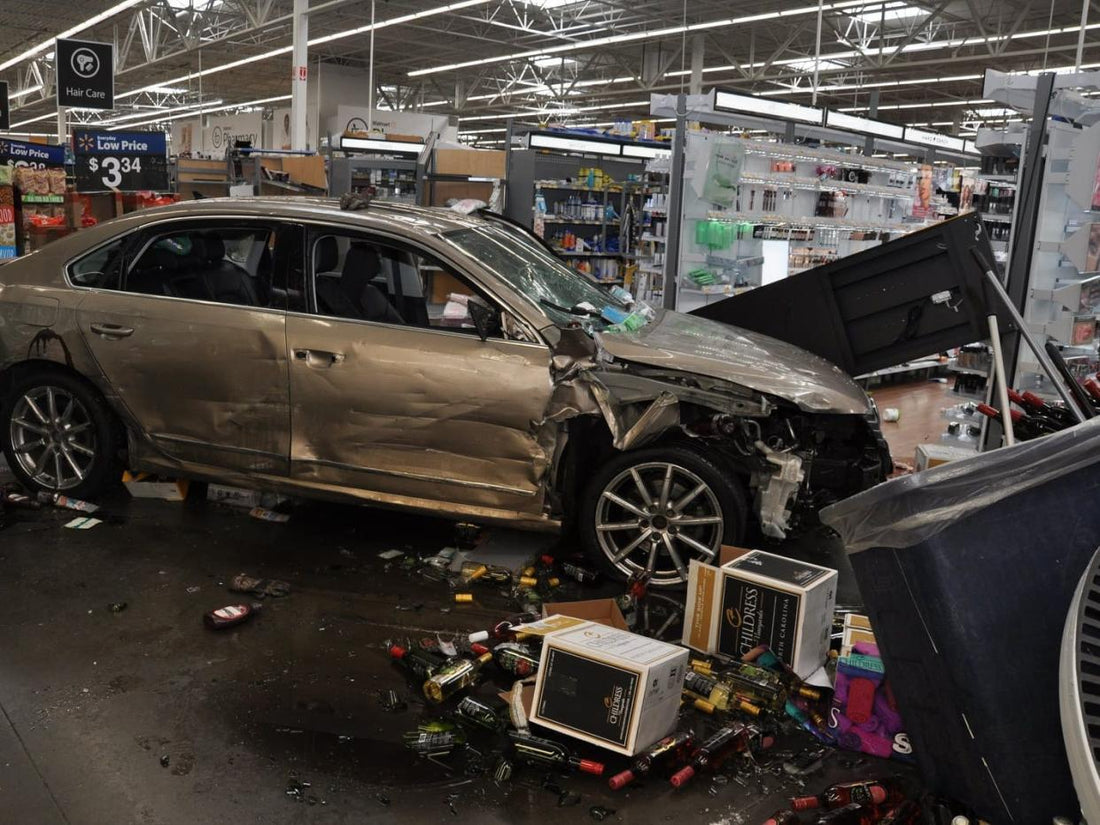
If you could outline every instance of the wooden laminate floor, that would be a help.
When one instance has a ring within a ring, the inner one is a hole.
[[[947,423],[941,413],[943,409],[960,403],[951,389],[951,383],[943,384],[932,381],[922,380],[913,382],[893,384],[873,389],[870,393],[881,411],[890,407],[897,408],[901,414],[898,422],[883,422],[881,427],[895,461],[913,465],[916,446],[921,443],[938,443]]]

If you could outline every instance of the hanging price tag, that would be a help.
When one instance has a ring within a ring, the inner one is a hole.
[[[81,192],[122,191],[166,191],[169,185],[166,156],[166,140],[163,132],[108,132],[77,130],[73,135],[77,191]]]

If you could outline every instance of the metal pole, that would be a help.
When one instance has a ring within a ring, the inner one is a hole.
[[[371,0],[371,23],[369,47],[368,94],[368,116],[367,120],[368,134],[372,133],[373,127],[374,76],[375,12],[375,0]]]
[[[294,0],[294,12],[292,32],[293,44],[290,149],[301,151],[307,149],[307,92],[309,27],[308,0]],[[280,128],[280,124],[275,124],[276,129]]]
[[[1024,319],[992,269],[987,269],[984,275],[997,296],[1002,302],[1019,329],[1020,333],[1034,353],[1042,368],[1049,378],[1065,404],[1079,422],[1086,421],[1085,417],[1077,405],[1075,400],[1063,384],[1053,364],[1044,348],[1039,346],[1030,332]],[[1007,387],[1002,379],[1001,386]],[[991,336],[994,330],[991,324]]]
[[[997,387],[1002,424],[1006,446],[1013,446],[1015,442],[1014,430],[1010,410],[1003,356],[1000,339],[999,323],[996,314],[990,314],[987,319],[990,333],[990,339],[993,351],[993,359],[995,380]]]
[[[823,8],[823,0],[819,0],[816,22],[816,40],[814,62],[814,67],[812,81],[812,96],[811,105],[816,105],[817,101],[819,77]]]
[[[683,176],[686,134],[686,123],[687,105],[685,95],[681,94],[677,96],[676,113],[676,121],[671,150],[669,191],[667,213],[665,259],[663,270],[662,304],[665,309],[675,309],[677,300],[677,279],[682,228]]]
[[[1082,0],[1082,6],[1079,36],[1077,45],[1075,65],[1075,72],[1080,72],[1081,68],[1086,28],[1087,27],[1088,13],[1090,0]]]
[[[59,145],[64,145],[65,141],[67,107],[58,107],[57,116],[57,135]]]

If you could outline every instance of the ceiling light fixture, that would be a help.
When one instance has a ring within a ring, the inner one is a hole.
[[[49,119],[56,119],[56,112],[49,112],[49,113],[15,123],[11,124],[12,130],[16,127],[38,122]]]
[[[23,61],[34,57],[46,51],[52,47],[56,39],[65,39],[88,29],[144,1],[145,0],[125,0],[48,39],[12,58],[0,64],[0,71],[5,70]]]
[[[154,112],[158,116],[214,106],[224,103],[222,98],[201,103],[197,103],[168,108],[156,107],[151,111],[148,110],[120,116],[94,122],[86,125],[101,126],[108,126],[127,121],[144,118],[148,119]]]
[[[313,47],[337,40],[410,22],[467,8],[486,4],[490,0],[464,0],[461,2],[453,3],[427,10],[400,16],[314,38],[308,41],[308,46]],[[292,52],[294,46],[290,45],[249,57],[183,75],[151,85],[116,95],[116,99],[122,99],[161,88],[226,71],[256,62],[267,60]]]
[[[605,46],[621,43],[655,39],[699,31],[730,27],[760,21],[818,13],[819,5],[815,5],[758,14],[669,27],[655,30],[633,32],[590,39],[556,46],[432,67],[408,72],[410,78],[472,67],[526,59],[538,58],[578,51],[599,49]],[[819,7],[826,11],[832,11],[866,4],[857,0],[829,3]]]
[[[43,86],[42,84],[38,84],[15,92],[10,95],[11,98],[20,98],[25,96],[42,90]]]
[[[214,107],[207,105],[200,109],[164,117],[154,117],[149,120],[109,127],[107,131],[115,131],[121,128],[133,128],[140,126],[161,123],[189,117],[193,117],[216,112],[242,108],[289,100],[292,96],[288,94],[273,97],[223,105]]]

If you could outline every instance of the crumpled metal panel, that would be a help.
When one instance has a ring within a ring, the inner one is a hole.
[[[436,500],[439,511],[459,503],[539,513],[549,456],[538,438],[552,392],[549,351],[543,346],[496,340],[482,341],[475,336],[420,329],[290,315],[286,323],[290,350],[338,353],[344,357],[331,366],[295,358],[291,365],[292,474],[303,481],[364,486],[385,493]]]
[[[850,377],[824,359],[778,340],[698,317],[660,310],[649,324],[634,333],[609,333],[599,336],[603,347],[614,357],[625,361],[691,372],[725,380],[790,401],[808,412],[850,414],[866,414],[870,408],[866,394]]]
[[[76,313],[82,335],[121,406],[162,451],[181,460],[259,472],[284,472],[288,469],[290,420],[287,390],[287,362],[283,313],[139,295],[89,291],[84,296]],[[91,324],[113,324],[134,329],[127,338],[110,339],[90,332]]]

